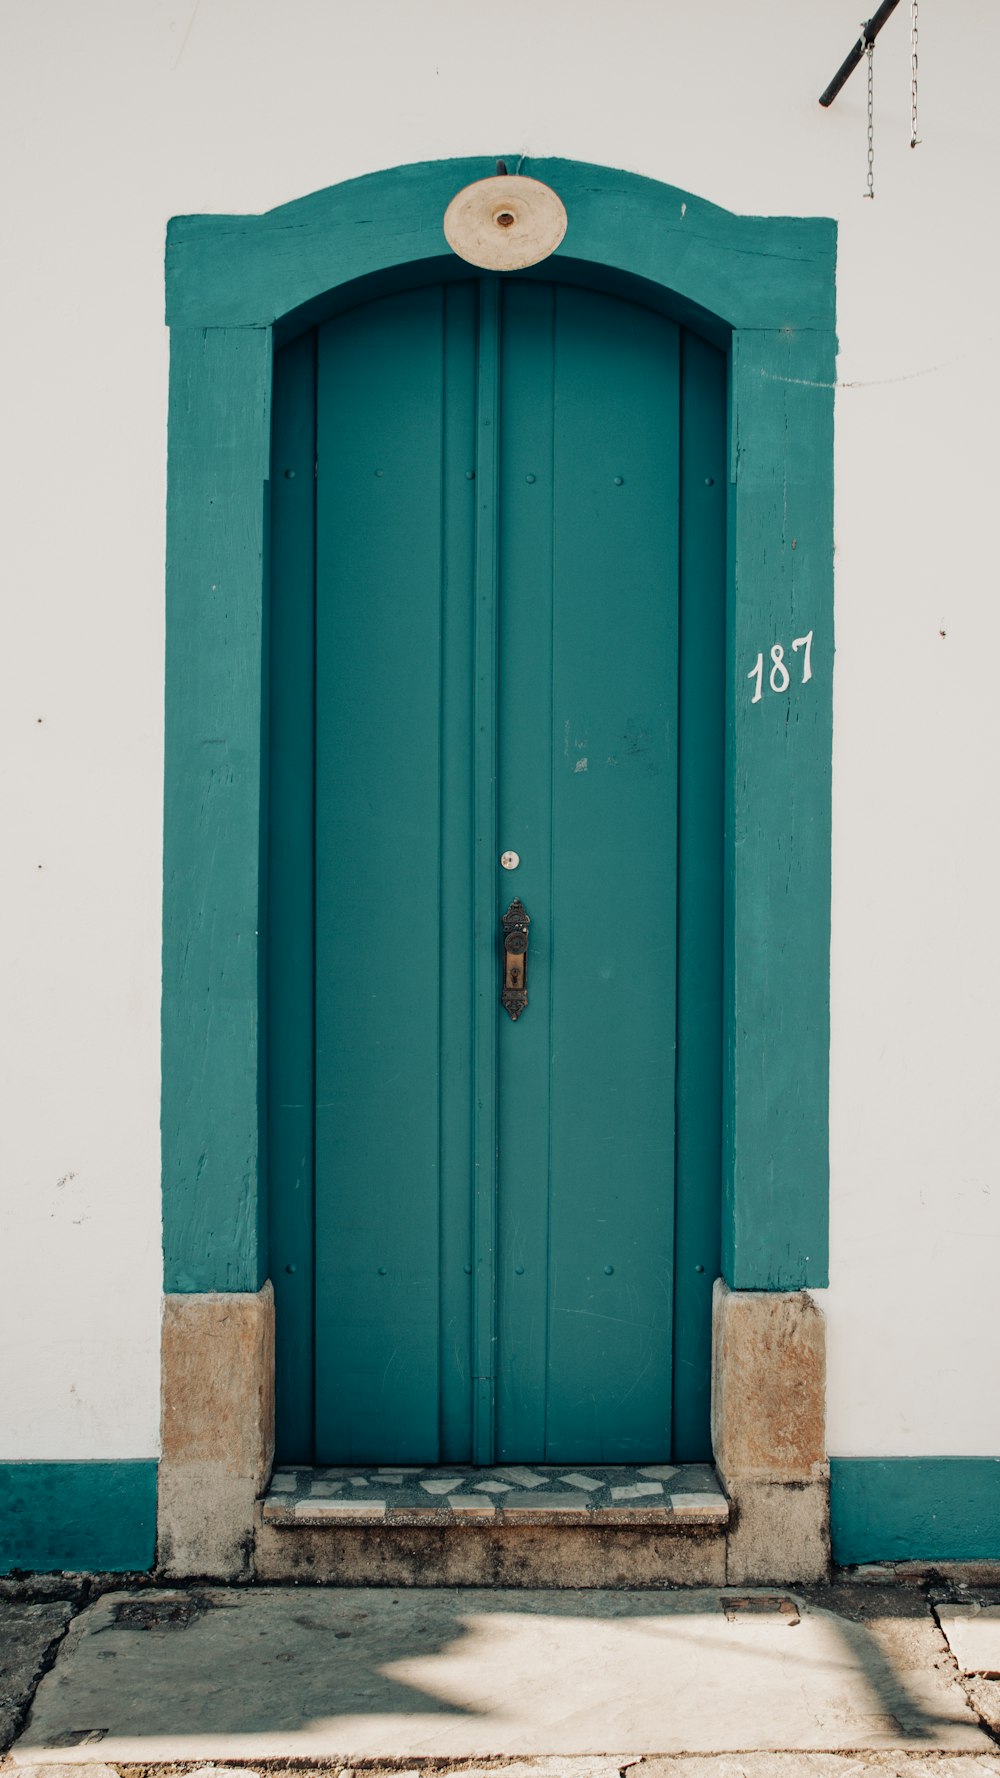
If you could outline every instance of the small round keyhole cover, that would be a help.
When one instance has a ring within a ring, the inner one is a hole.
[[[444,233],[454,252],[471,264],[495,271],[513,271],[535,264],[552,254],[564,237],[567,226],[566,208],[554,190],[539,181],[522,175],[499,175],[473,183],[459,191],[449,204],[444,217]]]
[[[518,853],[514,851],[505,851],[501,856],[500,862],[502,867],[508,871],[516,869],[520,863],[520,857]]]

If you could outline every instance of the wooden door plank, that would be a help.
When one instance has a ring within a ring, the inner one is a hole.
[[[283,1462],[313,1461],[314,1248],[314,810],[315,402],[316,340],[309,332],[275,356],[272,419],[269,652],[269,836],[267,984],[269,1256],[276,1306],[276,1451]]]
[[[500,301],[499,280],[486,278],[480,285],[477,411],[474,680],[474,994],[473,1081],[475,1090],[473,1316],[473,1460],[481,1465],[493,1461],[495,1428],[496,1326],[497,1107],[496,1100],[498,991],[497,968],[497,639],[499,430],[498,397]]]
[[[560,287],[556,297],[554,568],[552,1055],[550,1310],[547,1456],[550,1461],[637,1461],[667,1457],[670,1447],[673,1220],[676,907],[679,399],[678,328],[650,311],[593,293]]]
[[[326,1462],[437,1462],[440,1449],[440,1171],[441,795],[439,762],[441,682],[443,312],[441,289],[429,288],[363,306],[320,329],[318,396],[317,647],[317,1026],[316,1048],[317,1250],[317,1460]]]
[[[727,475],[726,410],[727,367],[725,355],[694,334],[682,334],[681,433],[681,617],[679,732],[677,1178],[674,1336],[674,1457],[681,1461],[710,1461],[711,1300],[720,1264],[722,1101],[723,838],[724,834],[726,508]]]
[[[472,1055],[474,1009],[471,965],[474,943],[469,847],[473,815],[473,601],[476,523],[476,375],[479,293],[472,281],[444,288],[443,574],[441,664],[441,823],[439,884],[441,973],[439,997],[440,1042],[441,1217],[440,1221],[441,1461],[472,1461],[472,1262],[475,1243],[472,1182],[473,1122]]]

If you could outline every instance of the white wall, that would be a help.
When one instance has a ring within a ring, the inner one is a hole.
[[[5,1019],[0,1326],[0,1457],[143,1456],[156,1451],[159,1245],[158,1022],[165,377],[162,287],[163,226],[174,212],[258,211],[350,176],[412,159],[549,152],[623,166],[677,184],[739,212],[835,215],[840,220],[833,1016],[831,1447],[836,1454],[1000,1452],[993,1303],[1000,1251],[1000,1193],[996,1182],[998,614],[992,436],[998,403],[995,71],[1000,62],[1000,6],[984,0],[921,8],[922,148],[909,151],[906,0],[878,46],[875,204],[864,202],[864,74],[824,113],[815,101],[855,36],[859,8],[846,1],[508,0],[500,10],[457,0],[282,0],[12,0],[5,10],[3,369],[3,775]]]

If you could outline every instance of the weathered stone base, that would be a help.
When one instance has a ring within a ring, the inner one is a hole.
[[[202,1577],[231,1580],[246,1579],[252,1574],[253,1546],[253,1519],[258,1489],[251,1478],[231,1474],[224,1462],[164,1466],[160,1471],[157,1519],[157,1569],[167,1578],[188,1580]]]
[[[257,1293],[176,1295],[165,1298],[163,1327],[162,1456],[159,1477],[159,1571],[168,1578],[315,1582],[357,1586],[659,1587],[788,1584],[826,1580],[830,1573],[829,1475],[825,1452],[825,1323],[808,1292],[731,1291],[719,1280],[714,1298],[712,1435],[717,1468],[733,1509],[731,1523],[583,1524],[596,1504],[582,1497],[576,1523],[531,1523],[525,1499],[524,1522],[512,1523],[515,1491],[491,1506],[457,1524],[394,1523],[386,1501],[381,1523],[316,1524],[292,1477],[278,1477],[266,1520],[261,1499],[273,1458],[274,1370],[274,1302],[270,1283]],[[671,1480],[669,1517],[692,1514],[698,1496],[685,1494],[684,1469],[664,1467]],[[342,1474],[319,1490],[330,1519],[347,1503]],[[653,1504],[636,1497],[631,1509],[653,1519]]]
[[[251,1573],[255,1512],[273,1460],[274,1370],[274,1297],[269,1281],[258,1293],[171,1294],[163,1300],[161,1407],[162,1452],[158,1492],[158,1567],[165,1576],[180,1578],[207,1577],[228,1580],[248,1578]]]
[[[729,1487],[733,1508],[727,1547],[727,1582],[732,1585],[801,1583],[827,1580],[830,1567],[829,1486],[826,1478],[802,1483],[740,1482]]]
[[[824,1315],[807,1292],[731,1291],[721,1279],[716,1281],[713,1297],[712,1380],[712,1441],[716,1463],[723,1478],[789,1482],[814,1480],[826,1474],[825,1425],[826,1354]]]
[[[726,1584],[726,1540],[724,1531],[664,1533],[649,1528],[594,1530],[587,1527],[392,1527],[279,1527],[258,1523],[254,1572],[257,1581],[404,1587],[453,1586],[575,1588],[608,1587],[657,1588]]]
[[[734,1510],[728,1541],[727,1578],[732,1585],[826,1581],[830,1574],[829,1473],[825,1447],[825,1317],[807,1292],[732,1291],[718,1279],[713,1300],[712,1439],[717,1468]]]

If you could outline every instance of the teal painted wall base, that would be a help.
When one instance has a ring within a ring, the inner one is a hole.
[[[151,1568],[155,1558],[157,1462],[133,1461],[0,1462],[0,1572],[134,1572]]]
[[[831,1458],[831,1529],[834,1561],[840,1565],[911,1560],[1000,1560],[1000,1457]]]

